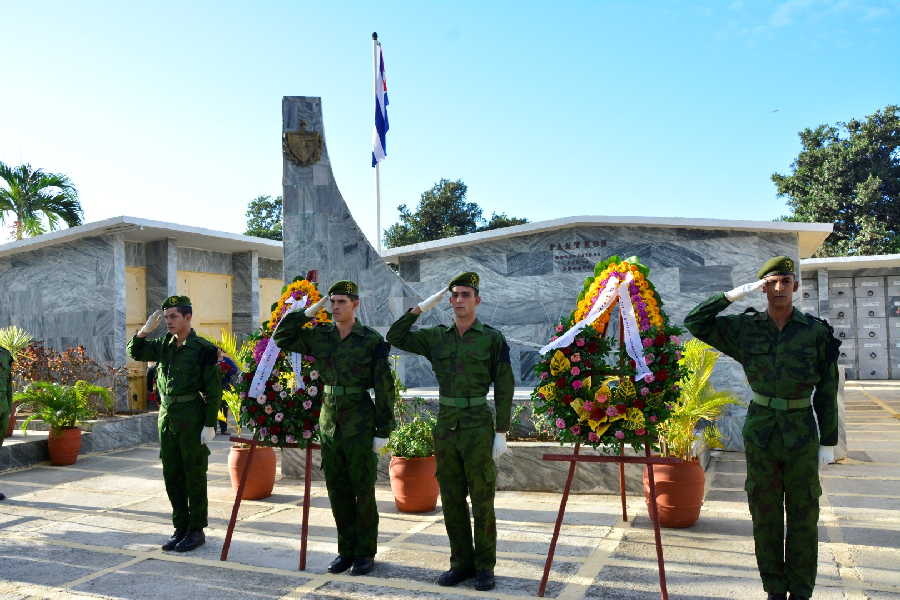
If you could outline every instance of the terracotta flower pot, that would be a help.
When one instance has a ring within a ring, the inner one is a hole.
[[[48,438],[48,448],[51,464],[58,466],[70,465],[75,463],[79,454],[81,445],[81,431],[77,426],[72,428],[56,429],[51,429]]]
[[[14,402],[11,407],[11,408],[7,425],[4,431],[5,434],[4,437],[11,437],[16,426],[17,422],[16,417],[18,405]],[[2,427],[1,423],[0,427]]]
[[[276,473],[276,458],[274,449],[270,447],[257,446],[254,452],[251,468],[247,475],[245,486],[242,495],[242,499],[252,500],[265,498],[271,495],[274,486]],[[230,477],[233,490],[237,492],[250,449],[249,447],[232,446],[229,453],[229,465]]]
[[[435,509],[439,490],[436,474],[436,461],[435,456],[410,458],[404,458],[393,456],[390,463],[390,482],[397,509],[402,512],[428,512]]]
[[[671,528],[683,528],[691,526],[698,520],[703,501],[705,481],[705,474],[698,462],[696,460],[677,464],[654,465],[653,469],[660,526]],[[650,494],[648,477],[646,467],[643,473],[643,484],[645,500],[649,508]]]

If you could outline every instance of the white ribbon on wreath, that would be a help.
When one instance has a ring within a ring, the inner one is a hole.
[[[258,398],[264,391],[266,382],[268,381],[281,350],[274,340],[274,335],[286,315],[307,306],[307,296],[303,296],[300,300],[296,301],[290,296],[285,302],[291,305],[280,319],[273,332],[261,357],[247,393],[247,397]],[[301,382],[300,367],[301,360],[295,360],[291,355],[291,361],[295,376],[295,391],[297,379]],[[299,356],[296,352],[291,354]]]
[[[555,340],[542,347],[539,352],[544,355],[552,350],[569,346],[580,332],[595,321],[601,314],[611,306],[616,299],[616,289],[620,281],[617,276],[611,276],[607,282],[602,292],[598,295],[597,299],[586,316],[561,335]]]
[[[625,343],[626,352],[635,363],[637,372],[634,378],[637,381],[652,375],[645,362],[640,333],[630,293],[630,285],[633,280],[633,274],[629,272],[625,279],[619,287],[618,291],[620,312],[622,316],[622,330],[619,334]]]

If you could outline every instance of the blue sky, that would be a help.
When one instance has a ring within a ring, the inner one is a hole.
[[[442,177],[466,181],[471,199],[485,209],[538,220],[582,214],[697,217],[770,220],[786,212],[769,178],[773,171],[786,172],[799,149],[799,129],[864,116],[900,99],[900,2],[884,0],[813,0],[709,2],[257,2],[23,2],[0,0],[0,54],[5,58],[0,93],[0,161],[67,173],[79,187],[87,221],[123,214],[241,232],[247,202],[257,195],[281,193],[280,102],[283,95],[322,96],[327,142],[339,187],[358,221],[373,241],[375,234],[373,171],[369,165],[373,119],[371,33],[377,30],[383,43],[390,100],[388,158],[382,169],[383,226],[395,221],[397,204],[415,205],[421,192]]]

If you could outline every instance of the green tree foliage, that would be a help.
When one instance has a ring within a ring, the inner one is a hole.
[[[482,218],[482,209],[475,203],[466,201],[467,186],[460,180],[451,181],[446,179],[442,179],[422,194],[414,213],[404,203],[399,206],[400,222],[392,225],[385,230],[384,235],[385,246],[390,248],[508,226],[526,223],[527,219],[512,217],[506,215],[493,213],[489,222]]]
[[[34,236],[59,228],[60,219],[70,227],[82,224],[83,213],[78,197],[77,190],[66,175],[57,173],[47,173],[40,169],[33,169],[30,163],[12,167],[0,161],[0,223],[4,223],[9,212],[14,217],[13,228],[13,237],[20,241],[25,235]]]
[[[788,175],[775,173],[771,176],[780,197],[785,197],[792,214],[783,219],[790,221],[834,223],[834,231],[817,253],[817,256],[863,255],[900,252],[900,118],[898,105],[890,105],[861,121],[854,119],[834,125],[823,125],[799,132],[803,149],[792,164],[792,173]]]
[[[250,202],[246,212],[247,228],[243,235],[261,237],[276,240],[282,240],[283,216],[282,218],[283,201],[282,196],[273,197],[266,195],[261,195]]]

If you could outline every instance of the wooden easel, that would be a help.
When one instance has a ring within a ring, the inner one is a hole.
[[[230,437],[230,442],[249,444],[250,448],[241,476],[234,503],[230,520],[220,556],[220,561],[226,561],[227,559],[247,477],[250,470],[256,446],[262,445],[255,439],[247,439],[239,437]],[[305,456],[305,478],[301,530],[300,553],[298,570],[306,570],[306,561],[310,500],[312,460],[312,450],[320,448],[318,444],[307,444]],[[299,444],[286,444],[281,447],[298,448]]]
[[[570,462],[569,468],[553,533],[537,595],[543,598],[550,572],[572,482],[577,464],[581,462],[596,462],[619,463],[619,479],[623,521],[628,521],[624,469],[626,463],[646,465],[650,494],[649,513],[653,523],[657,556],[661,599],[668,600],[664,560],[657,506],[655,481],[652,464],[673,464],[683,462],[679,459],[667,457],[651,457],[650,446],[652,440],[648,437],[644,442],[646,457],[624,457],[624,445],[618,456],[585,456],[579,454],[580,443],[575,443],[572,455],[554,454],[545,454],[542,458],[546,461]],[[624,367],[625,355],[624,340],[622,336],[623,326],[620,306],[619,323],[619,368],[615,371],[607,371],[600,373],[591,373],[599,375],[618,374],[621,382],[624,377]]]

